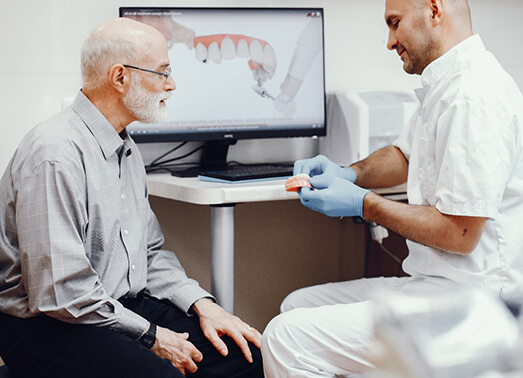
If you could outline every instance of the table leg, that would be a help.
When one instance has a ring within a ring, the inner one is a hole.
[[[234,208],[235,204],[226,204],[228,205],[211,206],[211,293],[216,297],[218,304],[230,313],[234,313]]]

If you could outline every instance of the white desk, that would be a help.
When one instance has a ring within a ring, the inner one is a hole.
[[[294,192],[286,192],[284,187],[285,179],[262,181],[246,183],[219,183],[203,182],[196,178],[179,178],[166,173],[148,175],[149,194],[156,196],[201,205],[209,205],[211,209],[211,291],[221,306],[232,314],[234,310],[234,206],[240,203],[299,199],[298,194]],[[384,190],[377,190],[378,193],[395,195],[394,199],[401,199],[405,197],[405,185]]]
[[[211,291],[221,306],[232,314],[234,310],[234,206],[238,203],[298,199],[298,193],[286,192],[284,188],[285,179],[236,184],[227,184],[203,182],[195,178],[181,178],[172,176],[168,174],[148,174],[149,194],[156,196],[201,205],[209,205],[211,209]]]

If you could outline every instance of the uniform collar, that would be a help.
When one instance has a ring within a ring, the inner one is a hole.
[[[415,91],[420,101],[424,101],[423,100],[430,87],[439,82],[446,76],[462,64],[471,60],[471,57],[486,50],[484,45],[479,35],[473,35],[455,46],[443,55],[428,65],[423,72],[421,76],[421,80],[422,88]]]

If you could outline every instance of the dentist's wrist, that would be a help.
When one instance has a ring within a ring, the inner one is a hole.
[[[343,177],[344,178],[354,183],[356,179],[356,172],[353,168],[349,167],[342,167]]]

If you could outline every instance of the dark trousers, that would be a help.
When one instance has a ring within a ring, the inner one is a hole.
[[[23,320],[0,312],[0,355],[11,371],[18,377],[65,377],[69,378],[88,377],[122,377],[167,378],[184,376],[167,360],[159,357],[136,341],[122,334],[110,330],[106,327],[68,324],[46,316],[39,316]],[[263,377],[262,363],[260,349],[249,343],[255,361],[250,365],[232,339],[226,336],[222,337],[228,348],[230,354],[226,357],[222,357],[202,333],[197,316],[188,316],[170,303],[140,295],[137,299],[121,299],[122,304],[157,325],[180,333],[189,332],[189,340],[203,353],[203,360],[198,364],[198,371],[194,374],[187,374],[191,377],[243,377],[248,378]]]

